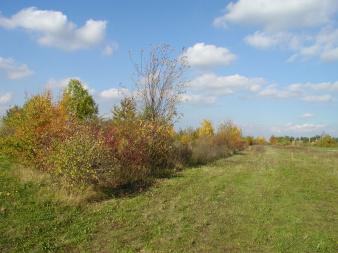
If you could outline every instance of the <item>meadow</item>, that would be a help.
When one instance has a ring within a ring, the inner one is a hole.
[[[248,148],[232,156],[203,165],[186,167],[171,177],[157,178],[151,183],[122,188],[112,194],[110,198],[93,201],[81,201],[83,196],[67,194],[50,184],[48,176],[25,167],[14,164],[2,157],[0,169],[0,252],[7,252],[338,252],[338,152],[319,148],[304,148],[292,146],[265,146],[255,145]],[[91,193],[84,191],[83,195]]]

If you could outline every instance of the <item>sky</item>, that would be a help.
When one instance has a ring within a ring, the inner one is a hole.
[[[72,78],[79,79],[99,105],[100,115],[107,117],[114,104],[118,104],[122,97],[118,90],[122,85],[131,90],[133,82],[131,75],[134,71],[129,51],[137,62],[140,50],[164,43],[176,49],[172,54],[173,58],[182,56],[182,48],[191,68],[184,75],[185,80],[190,80],[185,97],[188,101],[178,104],[178,111],[184,115],[174,128],[198,127],[203,118],[211,120],[216,128],[223,121],[231,120],[242,129],[244,135],[256,136],[312,136],[324,133],[338,137],[338,0],[215,0],[211,1],[203,0],[97,0],[60,0],[56,1],[34,0],[0,0],[0,115],[4,115],[10,106],[23,105],[27,98],[49,89],[57,96]]]

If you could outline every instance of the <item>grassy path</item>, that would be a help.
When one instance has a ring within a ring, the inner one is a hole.
[[[202,167],[188,169],[180,173],[175,178],[159,180],[154,186],[133,195],[85,206],[79,206],[60,203],[51,199],[36,198],[42,187],[29,183],[21,184],[10,179],[9,167],[2,166],[0,183],[7,184],[0,197],[0,207],[7,208],[0,216],[0,249],[4,252],[40,252],[48,250],[58,252],[236,252],[338,252],[338,153],[318,150],[265,147],[265,150],[255,147],[240,154]]]

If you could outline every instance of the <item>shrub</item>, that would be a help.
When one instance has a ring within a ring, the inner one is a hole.
[[[173,139],[171,133],[171,127],[167,125],[156,124],[150,121],[135,119],[131,121],[115,122],[112,123],[113,129],[109,134],[111,135],[107,139],[107,145],[112,148],[113,156],[118,160],[120,165],[124,168],[122,173],[127,181],[136,180],[141,179],[150,175],[160,174],[170,166],[170,158],[172,151],[172,145]]]
[[[210,120],[203,120],[200,127],[195,130],[189,128],[181,131],[177,134],[176,141],[177,154],[181,155],[185,154],[185,162],[189,156],[190,157],[189,162],[192,164],[203,164],[222,158],[226,157],[237,151],[242,150],[246,146],[246,142],[244,140],[240,129],[230,121],[223,122],[219,127],[216,133],[214,133],[214,129]]]
[[[82,190],[83,187],[91,186],[95,188],[106,187],[113,187],[119,185],[119,180],[118,176],[119,172],[119,166],[116,160],[112,158],[110,150],[104,143],[104,136],[98,125],[92,124],[73,126],[75,127],[73,134],[63,141],[59,141],[53,148],[53,150],[45,160],[44,166],[45,170],[49,172],[55,180],[63,186],[71,191],[78,190]]]
[[[170,159],[171,164],[177,169],[180,169],[187,165],[188,165],[192,158],[193,151],[192,149],[192,145],[190,145],[187,143],[179,141],[175,141],[173,144],[173,148],[172,155]]]
[[[3,118],[3,123],[1,131],[2,135],[1,142],[2,152],[8,156],[17,158],[20,163],[28,165],[34,165],[38,167],[43,159],[52,148],[53,144],[56,139],[61,140],[65,138],[72,127],[72,123],[68,114],[60,103],[60,101],[54,102],[52,100],[51,91],[46,91],[43,93],[29,98],[22,108],[15,107],[7,113],[6,117]]]
[[[194,164],[206,164],[206,163],[214,161],[214,160],[226,157],[231,153],[227,146],[223,145],[219,142],[216,140],[218,139],[214,136],[210,137],[202,137],[198,138],[192,148],[192,152],[191,163]]]

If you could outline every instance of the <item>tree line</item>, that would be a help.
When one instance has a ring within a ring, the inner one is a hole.
[[[249,136],[245,137],[246,141],[249,145],[260,144],[286,145],[297,145],[308,146],[329,147],[338,147],[338,138],[334,137],[331,136],[325,133],[320,134],[322,135],[316,135],[312,137],[295,137],[286,135],[284,136],[273,136],[275,135],[270,136],[269,140],[268,140],[263,136],[261,137],[259,136],[255,138],[251,136]]]
[[[173,126],[180,116],[177,106],[181,101],[187,85],[183,75],[188,67],[186,57],[171,58],[173,50],[168,45],[163,44],[151,48],[148,55],[141,51],[139,61],[132,60],[135,70],[132,92],[124,95],[123,99],[111,109],[112,118],[99,118],[97,104],[79,80],[74,79],[69,82],[67,87],[55,98],[50,90],[28,97],[23,105],[10,108],[2,119],[0,129],[0,150],[2,154],[16,162],[50,176],[53,184],[70,192],[81,191],[86,188],[91,188],[95,191],[103,193],[107,189],[114,188],[140,181],[145,181],[174,172],[189,164],[204,163],[232,154],[245,146],[241,130],[231,122],[224,123],[214,130],[209,121],[203,121],[198,129],[191,128],[175,132]]]

